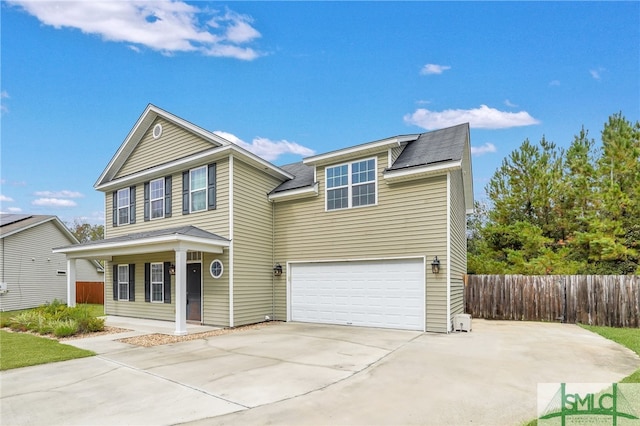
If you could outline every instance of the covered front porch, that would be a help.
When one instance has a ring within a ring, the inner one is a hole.
[[[193,226],[179,227],[143,232],[63,247],[55,248],[52,252],[65,254],[67,259],[67,294],[69,306],[75,305],[76,295],[76,259],[91,259],[112,262],[115,257],[129,256],[152,257],[160,253],[173,252],[169,272],[175,283],[175,298],[174,302],[175,310],[175,335],[184,335],[188,334],[187,323],[187,267],[188,253],[193,252],[217,254],[222,254],[229,249],[231,241],[215,234],[203,230]],[[105,292],[110,287],[105,282]],[[163,280],[163,287],[168,284]],[[169,278],[169,292],[171,283]]]

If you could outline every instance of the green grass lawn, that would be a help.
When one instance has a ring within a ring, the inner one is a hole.
[[[4,370],[67,360],[86,357],[95,355],[94,352],[59,343],[58,341],[29,334],[23,333],[14,333],[0,330],[0,370]]]

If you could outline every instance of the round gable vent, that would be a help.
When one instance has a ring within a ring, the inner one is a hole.
[[[158,123],[158,124],[155,125],[153,129],[153,135],[154,139],[155,139],[159,138],[162,134],[162,129],[163,131],[162,125]]]

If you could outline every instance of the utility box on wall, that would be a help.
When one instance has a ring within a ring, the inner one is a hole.
[[[455,331],[462,331],[469,332],[472,330],[471,321],[471,314],[455,314],[453,321],[454,322],[453,327]]]

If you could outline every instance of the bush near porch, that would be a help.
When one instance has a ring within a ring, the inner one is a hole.
[[[1,323],[2,327],[10,327],[13,331],[24,332],[31,332],[43,335],[52,335],[58,338],[104,330],[104,319],[98,317],[104,314],[102,305],[79,305],[75,307],[69,307],[57,299],[52,302],[32,309],[2,313]]]

